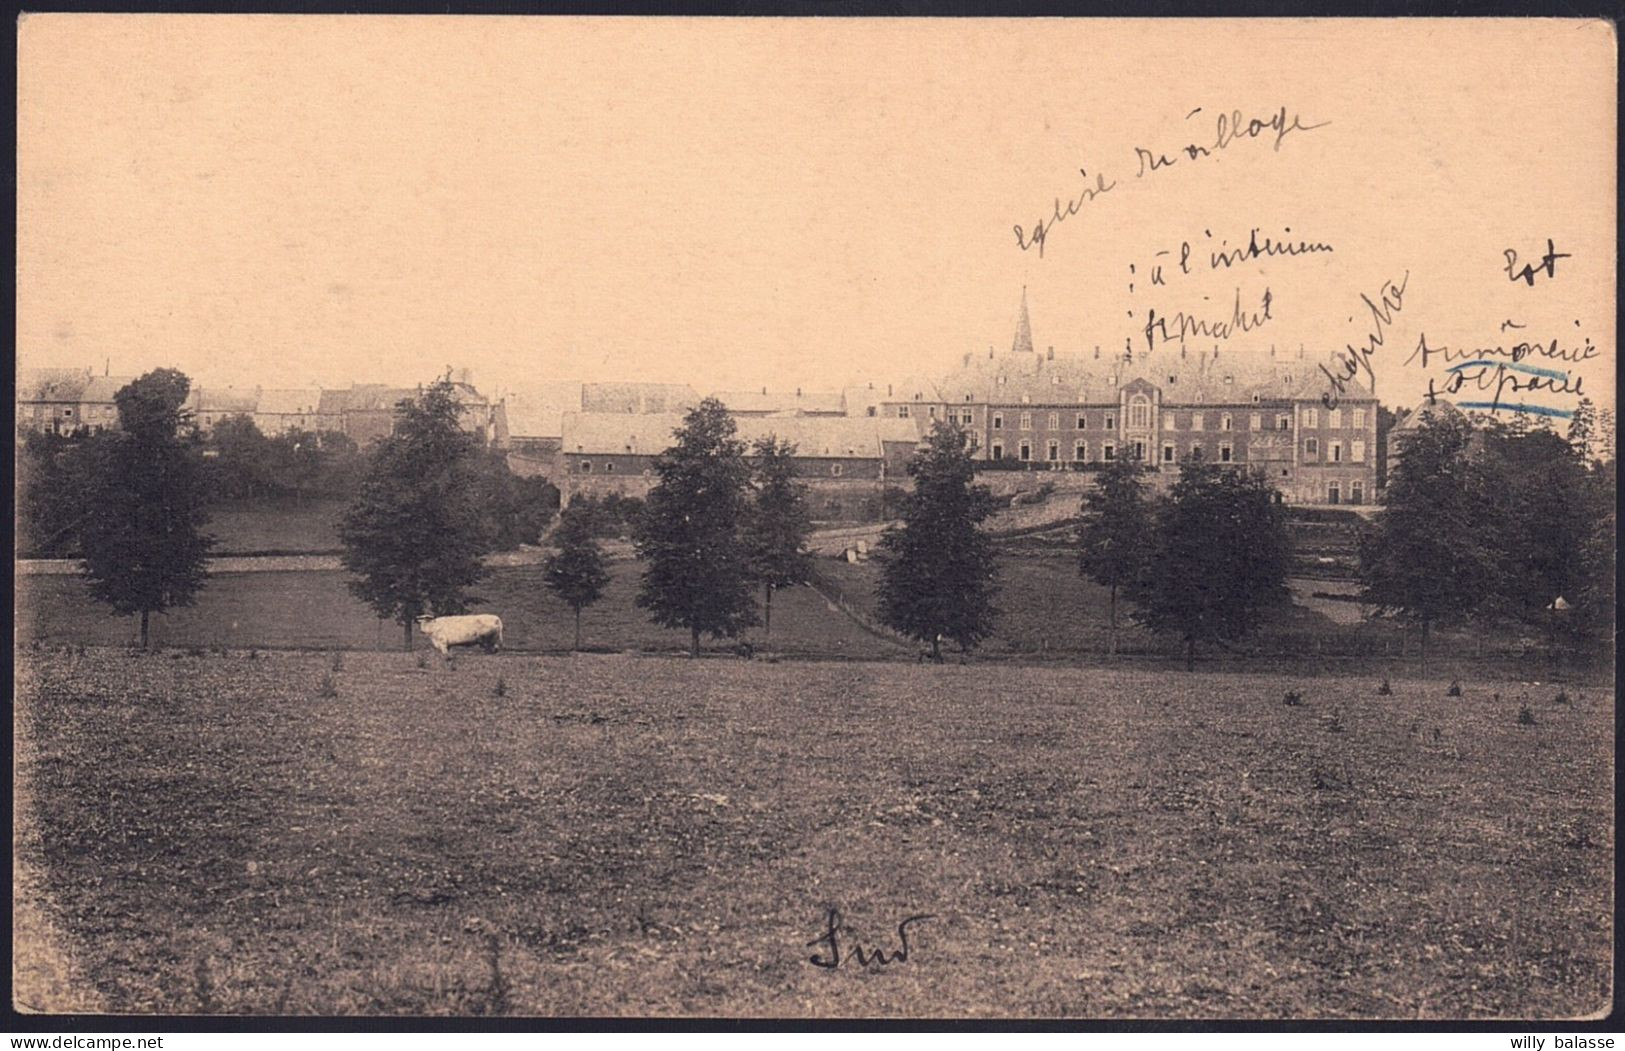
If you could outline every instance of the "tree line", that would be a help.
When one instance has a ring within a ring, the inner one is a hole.
[[[189,604],[206,579],[208,501],[220,491],[219,472],[266,471],[258,484],[321,477],[320,456],[357,457],[350,504],[338,529],[351,590],[381,618],[399,622],[408,648],[417,616],[461,613],[481,600],[471,592],[487,574],[486,555],[524,538],[534,540],[552,515],[536,491],[518,496],[494,456],[461,427],[450,384],[437,383],[397,406],[393,432],[361,453],[337,440],[269,439],[239,422],[226,427],[211,467],[183,408],[189,382],[174,370],[157,370],[118,392],[120,430],[83,439],[70,451],[81,514],[68,529],[84,556],[93,594],[121,614],[140,614],[145,646],[149,613]],[[1612,643],[1615,490],[1611,440],[1598,440],[1595,414],[1584,404],[1566,436],[1522,422],[1477,424],[1458,413],[1430,413],[1410,429],[1378,511],[1360,541],[1361,602],[1414,628],[1424,653],[1435,629],[1466,624],[1536,628],[1557,648],[1576,654]],[[774,594],[812,579],[808,490],[795,479],[794,446],[769,437],[747,447],[722,403],[709,398],[689,413],[653,466],[655,481],[645,498],[582,499],[560,512],[542,578],[574,613],[578,649],[582,613],[601,598],[610,581],[604,539],[628,537],[641,564],[636,602],[656,624],[685,631],[696,656],[703,638],[735,638],[758,623],[770,634]],[[1146,467],[1124,460],[1103,471],[1083,500],[1076,538],[1078,573],[1108,590],[1109,654],[1116,654],[1120,605],[1135,623],[1182,644],[1188,669],[1199,647],[1244,639],[1289,601],[1286,582],[1291,546],[1280,499],[1261,472],[1189,461],[1165,494],[1151,495]],[[968,435],[943,421],[922,441],[907,470],[913,483],[878,548],[880,621],[941,657],[944,641],[970,651],[992,634],[999,620],[996,545],[984,526],[997,504],[975,477]]]

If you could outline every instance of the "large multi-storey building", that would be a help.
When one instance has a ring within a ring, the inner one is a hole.
[[[1259,469],[1288,502],[1307,504],[1359,504],[1375,501],[1377,402],[1369,391],[1350,383],[1332,408],[1323,403],[1324,375],[1301,352],[1290,356],[1264,351],[1166,349],[1056,356],[1053,346],[1041,353],[1033,346],[1025,294],[1010,352],[963,356],[958,368],[938,379],[916,378],[890,389],[879,407],[883,416],[912,420],[922,433],[944,418],[969,431],[979,460],[1034,469],[1077,470],[1128,458],[1154,467],[1161,480],[1172,480],[1181,462],[1199,460]]]

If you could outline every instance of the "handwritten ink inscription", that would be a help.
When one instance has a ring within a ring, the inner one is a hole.
[[[1244,306],[1241,290],[1237,288],[1230,317],[1219,319],[1201,319],[1181,310],[1170,317],[1159,316],[1154,308],[1150,310],[1143,332],[1148,349],[1154,349],[1160,343],[1178,342],[1183,347],[1188,337],[1195,335],[1206,340],[1226,340],[1236,335],[1256,330],[1272,320],[1273,293],[1266,287],[1259,298],[1257,310]]]
[[[1305,124],[1300,116],[1283,106],[1267,118],[1248,118],[1238,109],[1217,115],[1214,138],[1174,148],[1172,155],[1139,147],[1133,147],[1139,165],[1134,177],[1141,178],[1179,163],[1189,164],[1203,158],[1216,157],[1238,142],[1263,138],[1268,142],[1273,132],[1273,148],[1277,153],[1288,136],[1295,132],[1306,132],[1327,126],[1331,121]],[[1051,214],[1038,220],[1029,231],[1021,225],[1012,225],[1017,245],[1023,252],[1036,248],[1043,258],[1046,244],[1056,225],[1077,214],[1083,206],[1118,186],[1118,181],[1098,171],[1092,176],[1081,166],[1078,170],[1086,183],[1082,189],[1054,199]],[[1186,115],[1187,121],[1204,111],[1199,107]]]
[[[1509,279],[1513,284],[1522,279],[1529,287],[1535,284],[1537,274],[1544,273],[1548,279],[1556,279],[1556,262],[1560,259],[1572,258],[1572,254],[1556,252],[1553,240],[1548,237],[1546,253],[1541,257],[1539,264],[1525,264],[1522,268],[1518,268],[1519,256],[1516,250],[1509,248],[1504,251],[1505,269]]]
[[[889,953],[883,948],[866,949],[853,938],[849,950],[843,955],[841,940],[842,920],[838,909],[830,907],[826,913],[824,934],[806,943],[809,947],[820,946],[821,951],[809,957],[809,962],[816,966],[831,970],[837,969],[844,963],[854,962],[861,968],[878,967],[906,963],[910,958],[909,926],[935,918],[933,914],[918,914],[907,917],[897,925],[898,946]]]
[[[1365,342],[1358,347],[1346,343],[1345,351],[1333,351],[1331,368],[1324,364],[1319,367],[1329,382],[1329,387],[1322,395],[1322,404],[1328,408],[1335,408],[1339,398],[1346,390],[1348,381],[1363,372],[1374,384],[1374,375],[1369,360],[1385,342],[1388,328],[1402,308],[1410,274],[1406,271],[1403,278],[1397,283],[1392,280],[1385,281],[1375,301],[1363,292],[1360,298],[1370,313],[1372,326]]]

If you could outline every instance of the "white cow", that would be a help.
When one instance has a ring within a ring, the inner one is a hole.
[[[433,647],[449,660],[451,646],[480,645],[488,653],[502,647],[503,627],[500,617],[490,614],[433,617],[425,615],[416,618],[418,625]]]

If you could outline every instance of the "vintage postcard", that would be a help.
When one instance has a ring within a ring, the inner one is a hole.
[[[13,1021],[36,1015],[1457,1021],[1601,1019],[1614,1005],[1616,31],[1606,20],[623,18],[33,14],[18,20]]]

